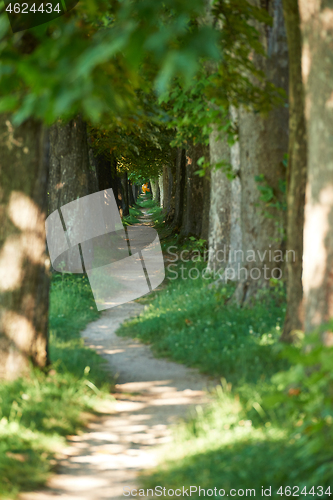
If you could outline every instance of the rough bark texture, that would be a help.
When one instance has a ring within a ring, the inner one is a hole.
[[[186,189],[186,150],[178,148],[177,153],[176,165],[175,180],[175,210],[173,222],[172,226],[173,226],[175,232],[178,233],[181,227],[183,217],[184,205],[184,200]]]
[[[168,198],[167,215],[165,221],[167,225],[172,224],[175,216],[175,208],[176,180],[177,160],[178,156],[177,151],[174,151],[174,160],[172,165],[168,165],[167,170],[168,168]]]
[[[332,48],[333,26],[333,9],[331,3],[318,0],[299,0],[301,27],[303,36],[302,67],[303,81],[305,88],[305,113],[308,135],[308,176],[306,194],[304,236],[303,281],[305,321],[305,328],[307,332],[331,319],[333,315],[333,143],[332,139],[333,119],[333,95],[332,91],[333,71],[333,53]],[[327,332],[324,337],[325,342],[332,345],[333,333]]]
[[[0,145],[1,149],[0,170],[0,378],[14,379],[28,371],[30,361],[42,368],[47,364],[47,343],[49,280],[49,263],[45,251],[45,220],[47,208],[48,159],[48,143],[41,123],[30,119],[17,128],[13,126],[10,116],[0,115]]]
[[[235,293],[235,300],[240,304],[249,299],[259,287],[267,286],[270,278],[282,278],[282,268],[281,256],[277,251],[284,251],[284,236],[285,216],[283,211],[268,207],[260,199],[261,195],[254,176],[263,175],[267,183],[272,189],[277,200],[281,201],[282,193],[279,187],[279,181],[285,179],[285,170],[282,162],[284,155],[288,150],[288,111],[285,107],[281,106],[272,110],[267,117],[240,109],[239,117],[240,176],[241,182],[242,202],[241,207],[242,229],[242,240],[244,256],[244,266],[247,270],[247,277],[245,271],[239,277],[241,281]],[[261,27],[263,41],[266,45],[268,58],[264,59],[257,56],[257,67],[264,70],[269,81],[288,91],[288,50],[282,10],[282,0],[276,0],[268,3],[268,8],[273,17],[273,26],[269,31]],[[253,251],[256,257],[252,261]]]
[[[128,188],[129,200],[129,204],[132,208],[134,205],[136,200],[135,200],[133,192],[133,187],[131,181],[128,181]]]
[[[289,136],[287,183],[287,203],[288,207],[287,220],[287,250],[295,251],[295,258],[287,261],[287,310],[283,333],[280,340],[287,342],[292,342],[295,330],[303,330],[302,289],[302,266],[305,189],[307,173],[307,147],[306,128],[304,112],[304,94],[301,65],[302,45],[298,4],[298,0],[283,0],[283,8],[288,41],[289,55]]]
[[[209,252],[208,269],[212,272],[216,272],[216,278],[219,279],[219,272],[221,277],[228,261],[228,253],[230,241],[230,212],[231,190],[230,182],[222,168],[217,169],[213,168],[211,175],[210,209],[209,218]],[[211,165],[215,165],[220,162],[230,163],[230,149],[226,138],[221,136],[217,129],[215,125],[210,135],[209,149],[210,151],[210,161]]]
[[[163,168],[162,181],[163,179],[163,208],[166,214],[170,213],[171,194],[172,188],[170,190],[170,182],[172,185],[172,174],[170,169],[166,164]],[[170,174],[171,176],[171,181],[170,178]]]
[[[185,195],[185,200],[181,232],[182,237],[192,236],[199,237],[201,236],[203,220],[204,206],[204,178],[194,173],[199,169],[197,162],[202,156],[208,157],[209,151],[206,146],[199,144],[195,145],[191,144],[187,150],[186,176]]]
[[[126,171],[122,176],[121,181],[123,197],[123,204],[122,208],[123,210],[122,215],[124,216],[128,216],[129,214],[129,201],[128,176]]]
[[[200,238],[208,241],[209,233],[209,223],[210,201],[211,178],[210,171],[208,171],[203,179],[203,204],[202,221],[202,225]]]
[[[158,179],[160,195],[160,207],[163,208],[164,208],[164,191],[163,172],[159,177]]]
[[[70,202],[76,199],[87,195],[93,192],[93,186],[89,187],[89,180],[91,176],[87,138],[86,123],[79,117],[77,117],[64,125],[60,121],[51,126],[50,131],[50,168],[49,191],[49,213]]]

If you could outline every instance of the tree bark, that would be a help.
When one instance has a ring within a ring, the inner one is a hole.
[[[186,189],[186,150],[184,149],[178,148],[177,153],[176,165],[175,180],[175,211],[172,226],[176,233],[180,232],[181,227],[183,218],[184,208],[184,201]]]
[[[307,172],[307,145],[306,128],[304,112],[304,92],[302,78],[301,60],[302,54],[302,43],[298,5],[298,0],[283,0],[283,8],[288,41],[289,55],[289,136],[287,182],[287,203],[288,207],[287,218],[287,251],[293,251],[295,257],[287,260],[287,309],[283,333],[280,340],[292,343],[295,331],[303,329],[303,320],[302,299],[303,295],[302,280],[303,235],[304,217],[305,191]]]
[[[48,158],[48,143],[45,130],[40,122],[30,119],[18,127],[14,127],[10,116],[1,114],[0,125],[1,165],[0,170],[0,350],[0,379],[14,379],[28,372],[30,362],[43,369],[47,363],[47,343],[49,288],[49,262],[45,250],[45,219],[47,210]]]
[[[160,195],[160,207],[163,208],[164,208],[164,201],[165,203],[164,194],[164,187],[163,176],[163,172],[159,177],[158,179]]]
[[[231,190],[231,184],[222,168],[217,169],[213,168],[211,174],[211,187],[210,202],[209,225],[209,252],[208,269],[212,272],[214,272],[217,279],[221,278],[228,261],[228,254],[230,242],[230,212]],[[230,163],[230,150],[226,137],[221,137],[216,125],[214,126],[210,136],[209,146],[210,150],[210,162],[213,166],[220,162]]]
[[[199,169],[197,162],[202,156],[208,157],[209,151],[206,146],[199,144],[195,145],[191,144],[188,148],[187,153],[186,174],[185,203],[181,231],[180,233],[182,237],[193,236],[198,238],[201,236],[203,220],[204,206],[204,178],[194,173]]]
[[[129,200],[128,177],[127,172],[125,172],[122,177],[121,181],[123,196],[123,216],[128,216],[129,214]]]
[[[283,163],[284,154],[288,151],[288,111],[286,107],[281,106],[274,108],[266,118],[254,112],[247,112],[243,107],[239,111],[240,174],[242,199],[241,209],[244,270],[240,276],[240,282],[234,296],[235,301],[240,304],[249,300],[259,288],[267,286],[271,278],[281,279],[283,275],[283,267],[285,215],[282,210],[268,206],[260,199],[261,195],[255,177],[261,175],[272,190],[276,200],[281,202],[283,195],[279,185],[286,178]],[[257,67],[265,72],[267,79],[278,87],[283,88],[287,93],[288,85],[288,51],[282,11],[282,0],[277,0],[268,4],[269,10],[273,17],[273,28],[267,31],[261,26],[262,37],[268,55],[267,59],[255,55]]]
[[[164,165],[163,168],[162,180],[163,186],[163,208],[166,214],[168,214],[170,209],[170,197],[171,193],[169,187],[169,180],[170,170],[169,170],[167,165]]]
[[[135,202],[135,200],[133,192],[133,187],[131,181],[128,181],[128,186],[129,202],[129,206],[132,207],[134,206]]]
[[[158,181],[158,177],[155,177],[150,180],[151,185],[152,189],[152,193],[153,199],[158,205],[160,201],[159,185]]]
[[[208,240],[209,234],[209,223],[210,201],[211,178],[211,173],[210,171],[205,174],[203,181],[203,204],[202,221],[202,225],[200,237],[201,239]]]
[[[173,153],[173,161],[172,165],[168,165],[167,168],[168,173],[167,177],[168,195],[168,199],[167,214],[165,219],[166,225],[172,225],[175,215],[175,203],[176,181],[177,157],[177,149]]]
[[[330,2],[299,0],[301,27],[303,37],[302,58],[302,68],[303,82],[305,89],[305,114],[308,136],[308,174],[306,192],[304,236],[303,279],[305,323],[305,331],[308,332],[330,320],[333,315],[333,156],[332,130],[333,126],[333,95],[332,91],[333,65],[332,39],[333,33],[333,9]],[[324,342],[333,345],[333,334],[330,328],[324,335]]]

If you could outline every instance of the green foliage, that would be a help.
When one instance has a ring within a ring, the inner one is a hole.
[[[281,177],[278,181],[278,191],[276,192],[269,184],[263,174],[261,174],[254,177],[257,184],[257,188],[260,192],[260,196],[258,206],[263,207],[263,214],[265,218],[275,219],[275,224],[277,227],[281,238],[285,240],[285,227],[281,223],[281,212],[285,212],[287,210],[286,187],[286,179]]]
[[[122,326],[120,334],[124,335],[137,333],[137,337],[152,344],[157,353],[199,368],[212,376],[223,375],[221,386],[217,386],[211,403],[204,409],[199,406],[188,420],[178,425],[172,446],[164,452],[162,461],[158,467],[143,474],[141,480],[141,488],[154,488],[158,485],[166,485],[168,489],[175,490],[180,487],[223,488],[226,496],[244,497],[244,492],[230,492],[231,488],[256,491],[256,496],[262,496],[262,489],[272,488],[271,498],[285,498],[293,495],[308,499],[318,496],[327,499],[331,496],[333,466],[332,449],[333,401],[333,348],[323,346],[321,335],[332,330],[332,323],[304,339],[300,335],[298,345],[286,346],[278,343],[279,325],[285,309],[282,290],[278,287],[257,297],[251,308],[234,310],[226,301],[232,291],[228,286],[216,292],[193,280],[189,281],[179,279],[158,293],[153,303],[136,319]],[[191,497],[200,498],[198,490]]]
[[[190,279],[190,276],[202,276],[204,265],[203,261],[178,264],[169,263],[167,267],[167,278],[169,285],[165,290],[161,291],[140,316],[124,324],[119,331],[120,335],[133,336],[151,344],[155,353],[159,356],[166,356],[190,366],[194,366],[211,375],[226,377],[231,382],[238,385],[246,381],[255,381],[262,377],[267,377],[275,372],[277,361],[271,346],[279,335],[284,313],[283,296],[279,289],[272,288],[267,294],[263,293],[258,302],[252,308],[242,309],[225,304],[233,291],[232,285],[217,290],[207,288],[211,280],[202,278]],[[189,258],[187,253],[184,257]]]
[[[117,117],[141,108],[141,104],[134,90],[145,87],[144,68],[159,91],[163,91],[173,77],[179,76],[183,81],[190,81],[198,69],[200,57],[217,58],[216,37],[212,28],[195,24],[189,29],[191,19],[203,14],[203,1],[180,2],[176,0],[167,0],[162,3],[149,0],[134,3],[130,0],[108,2],[104,0],[83,0],[79,6],[60,18],[23,32],[12,35],[3,5],[0,19],[1,89],[0,110],[15,112],[15,122],[21,122],[31,115],[51,123],[59,117],[71,117],[80,112],[92,123],[109,122],[110,116]]]
[[[332,443],[333,408],[333,376],[332,372],[333,348],[324,346],[318,331],[308,336],[297,346],[289,346],[284,349],[283,354],[292,365],[288,371],[276,374],[272,379],[275,388],[263,399],[263,403],[266,407],[274,409],[283,406],[286,419],[292,423],[291,440],[297,443],[297,451],[296,456],[302,459],[298,473],[308,478],[307,484],[319,484],[327,487],[331,482],[333,470]],[[327,328],[331,330],[331,324]]]
[[[0,498],[14,498],[19,491],[28,491],[43,486],[55,464],[54,457],[55,452],[65,445],[65,436],[75,433],[86,422],[83,412],[94,411],[97,403],[109,397],[110,384],[105,381],[112,378],[106,374],[102,360],[96,353],[85,347],[79,332],[91,321],[97,318],[99,314],[96,309],[88,281],[85,277],[70,275],[66,276],[55,274],[52,281],[50,311],[50,356],[52,363],[51,369],[44,373],[32,368],[29,376],[15,381],[2,383],[0,389]]]

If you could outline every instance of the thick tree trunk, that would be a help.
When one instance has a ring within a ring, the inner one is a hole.
[[[168,174],[167,178],[168,182],[168,200],[167,215],[165,221],[167,225],[172,225],[175,215],[175,202],[176,184],[177,152],[175,149],[173,157],[173,165],[168,165],[167,170],[168,168]]]
[[[231,184],[222,168],[217,169],[213,168],[211,175],[210,209],[209,218],[209,252],[208,269],[212,272],[214,272],[217,279],[222,278],[223,273],[228,261],[228,253],[230,242],[230,212],[231,190]],[[210,135],[210,162],[213,166],[222,161],[229,164],[231,160],[230,155],[230,150],[226,137],[221,137],[215,125]]]
[[[133,192],[133,187],[131,181],[128,181],[128,186],[129,202],[129,206],[133,207],[135,203],[135,200]]]
[[[170,209],[170,198],[171,192],[169,188],[169,182],[170,170],[167,165],[164,165],[163,168],[162,180],[163,186],[163,208],[166,214],[168,214]]]
[[[302,292],[302,272],[303,238],[305,191],[307,172],[307,143],[304,110],[304,95],[301,64],[302,46],[298,5],[298,0],[283,0],[283,8],[288,41],[289,55],[289,138],[287,182],[287,202],[288,206],[287,223],[287,251],[294,252],[295,257],[287,260],[287,310],[283,333],[280,340],[287,342],[292,342],[295,331],[303,329]]]
[[[175,180],[175,211],[172,226],[176,233],[180,232],[181,227],[183,218],[184,208],[184,201],[186,190],[186,150],[184,149],[178,148],[177,153],[176,165]]]
[[[136,183],[133,187],[133,191],[135,202],[137,201],[139,194],[140,190],[138,185]]]
[[[159,177],[158,179],[160,195],[160,207],[163,208],[164,208],[164,191],[163,172]]]
[[[318,0],[299,0],[301,27],[303,36],[302,69],[303,81],[305,88],[305,115],[307,124],[308,140],[308,175],[306,193],[304,236],[303,279],[305,323],[305,330],[308,332],[330,320],[333,315],[333,145],[332,137],[333,121],[333,95],[332,91],[333,71],[333,54],[332,47],[333,25],[333,9],[331,3]],[[333,332],[325,332],[324,340],[328,345],[333,345]]]
[[[98,185],[97,168],[96,158],[94,156],[93,151],[90,147],[89,150],[89,173],[88,171],[89,176],[88,180],[89,190],[92,193],[97,192],[99,189]]]
[[[48,145],[45,132],[40,122],[29,120],[15,129],[10,116],[2,115],[0,119],[0,137],[1,157],[0,182],[0,378],[15,379],[28,371],[30,362],[42,368],[47,364],[47,343],[49,280],[49,263],[45,251],[45,220],[47,208],[48,160]]]
[[[119,177],[117,175],[117,159],[112,156],[111,160],[103,155],[100,155],[95,158],[98,183],[98,190],[112,189],[117,203],[118,209],[122,214],[123,207],[122,203],[121,184]]]
[[[129,196],[128,181],[128,177],[127,172],[125,172],[122,177],[121,182],[122,186],[123,198],[123,216],[128,216],[129,214]]]
[[[158,179],[157,177],[150,179],[150,183],[152,188],[152,196],[154,201],[158,204],[159,204],[159,200],[160,196],[159,191],[159,186]]]
[[[202,225],[200,237],[201,239],[208,240],[209,234],[209,223],[210,201],[211,178],[210,171],[206,173],[203,179],[203,204],[202,221]]]
[[[198,238],[201,236],[203,222],[204,206],[204,178],[194,173],[199,169],[197,162],[202,156],[208,157],[209,151],[206,146],[199,144],[195,145],[191,144],[187,151],[186,178],[186,195],[183,217],[181,232],[181,237],[194,236]]]
[[[208,269],[215,272],[217,280],[223,282],[229,279],[234,281],[237,280],[239,268],[241,268],[242,262],[241,202],[241,184],[239,175],[240,167],[240,154],[239,141],[229,147],[226,137],[221,136],[217,131],[216,125],[210,137],[210,160],[212,165],[223,161],[224,162],[231,165],[234,178],[229,180],[222,169],[212,171],[211,190],[211,201],[209,225],[209,252]],[[230,117],[236,128],[238,125],[238,113],[236,109],[230,108]]]
[[[265,202],[260,199],[261,195],[255,177],[261,175],[268,187],[272,189],[276,201],[281,201],[283,196],[280,186],[285,177],[285,170],[282,162],[284,155],[288,150],[288,111],[285,107],[281,106],[272,110],[267,117],[240,109],[239,116],[240,175],[241,183],[242,200],[241,209],[244,271],[237,277],[241,280],[235,294],[235,300],[240,304],[250,299],[256,292],[260,288],[268,285],[271,278],[281,279],[283,275],[284,232],[285,222],[285,215],[282,210],[267,206]],[[269,81],[288,91],[288,55],[281,0],[277,0],[273,3],[269,1],[269,10],[273,17],[273,26],[267,35],[261,25],[262,38],[267,48],[267,59],[256,56],[258,68],[264,70]]]
[[[50,168],[49,191],[49,213],[70,202],[76,199],[87,195],[94,191],[94,186],[89,186],[89,180],[91,176],[89,158],[86,124],[80,117],[77,117],[64,125],[60,121],[51,126],[50,131]]]

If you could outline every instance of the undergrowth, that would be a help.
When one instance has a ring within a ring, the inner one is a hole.
[[[65,436],[75,433],[86,423],[87,412],[94,412],[97,404],[106,399],[111,400],[110,389],[111,374],[106,374],[102,360],[95,352],[85,347],[79,333],[90,321],[97,318],[99,314],[96,308],[87,278],[80,276],[55,274],[51,286],[49,327],[50,335],[49,353],[52,364],[45,372],[32,368],[29,377],[21,378],[12,382],[4,382],[0,386],[0,499],[15,498],[20,491],[30,491],[43,485],[55,465],[54,455],[65,443]]]
[[[270,287],[258,294],[250,306],[237,308],[229,301],[235,287],[229,283],[218,288],[210,287],[212,280],[205,278],[203,257],[205,246],[204,240],[182,239],[177,234],[163,241],[164,252],[174,245],[172,260],[167,262],[167,276],[163,287],[144,301],[145,309],[140,316],[123,324],[117,334],[132,336],[150,344],[157,356],[163,356],[199,369],[212,377],[222,377],[212,396],[212,403],[204,408],[198,406],[190,418],[175,428],[173,445],[164,449],[158,467],[141,474],[141,489],[153,489],[154,495],[168,498],[183,497],[200,498],[207,495],[213,498],[255,496],[277,499],[290,497],[309,498],[328,498],[332,495],[333,459],[332,451],[333,443],[333,348],[322,346],[319,332],[302,340],[296,346],[284,346],[279,341],[285,313],[285,295],[283,285],[273,280]],[[182,254],[190,262],[178,262]],[[325,330],[332,331],[333,325],[328,325]]]

